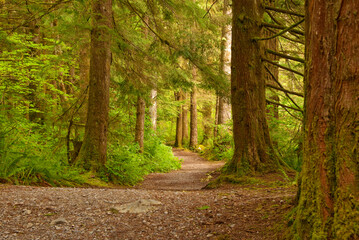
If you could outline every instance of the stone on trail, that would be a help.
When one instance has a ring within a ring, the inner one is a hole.
[[[162,205],[162,203],[158,201],[150,199],[141,199],[130,203],[124,204],[116,208],[114,208],[120,212],[118,213],[144,213],[157,209],[159,205]]]
[[[52,225],[67,224],[67,222],[65,218],[59,218],[54,220],[51,222],[51,226]]]

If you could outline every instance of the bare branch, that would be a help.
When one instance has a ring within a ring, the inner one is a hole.
[[[266,99],[266,102],[270,104],[277,105],[287,109],[290,109],[301,112],[302,114],[303,112],[303,110],[298,108],[296,108],[289,106],[276,102]]]
[[[278,33],[274,35],[268,37],[260,38],[254,38],[254,40],[269,40],[280,36],[287,32],[288,32],[300,24],[304,22],[304,19],[302,19],[302,20],[284,29]]]
[[[287,27],[282,25],[278,25],[269,23],[264,23],[263,21],[262,26],[276,29],[286,29]],[[293,29],[292,28],[289,32],[304,36],[305,34],[304,32],[299,30]]]
[[[277,8],[269,6],[265,6],[265,9],[273,11],[287,14],[296,16],[300,17],[304,17],[302,18],[306,17],[302,14],[291,11],[284,9]]]
[[[295,95],[300,97],[304,97],[305,96],[301,93],[296,92],[285,89],[280,87],[276,87],[276,86],[270,84],[266,84],[267,87],[281,91],[285,93],[287,93]]]
[[[303,77],[304,77],[304,74],[298,71],[294,70],[290,68],[279,64],[275,62],[265,58],[262,58],[262,60],[271,64],[278,67],[294,73],[299,75]]]
[[[305,60],[301,58],[297,57],[290,56],[288,55],[273,51],[274,50],[266,49],[266,52],[280,57],[283,58],[299,62],[304,63],[305,63]]]

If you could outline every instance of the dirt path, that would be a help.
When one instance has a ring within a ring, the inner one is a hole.
[[[192,152],[176,149],[172,149],[175,156],[182,160],[182,166],[181,170],[177,171],[173,171],[169,173],[156,173],[148,175],[143,183],[138,186],[139,189],[145,189],[168,190],[199,190],[203,188],[207,184],[210,179],[208,173],[212,172],[218,169],[224,165],[224,162],[211,162],[199,156],[198,154]]]
[[[181,239],[185,240],[224,239],[244,240],[269,239],[277,239],[275,225],[283,220],[283,215],[288,209],[289,203],[294,195],[294,189],[285,187],[263,187],[258,185],[243,187],[229,185],[213,190],[183,190],[185,189],[200,189],[204,184],[200,181],[207,171],[219,166],[205,164],[198,156],[187,153],[177,152],[184,160],[183,170],[165,175],[151,175],[140,187],[125,189],[52,188],[0,185],[0,239],[105,239],[132,240],[143,239],[158,240]],[[143,203],[150,202],[149,212],[135,213],[124,212],[123,207],[134,202],[138,203],[138,199]],[[157,187],[161,189],[172,189],[168,190],[149,189]],[[176,181],[182,183],[176,186]]]

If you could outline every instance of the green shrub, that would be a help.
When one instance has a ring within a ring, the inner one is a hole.
[[[58,139],[47,132],[45,127],[44,127],[24,121],[17,123],[17,128],[6,127],[6,123],[3,122],[4,130],[0,134],[0,181],[5,182],[18,184],[35,185],[70,186],[82,183],[81,179],[77,170],[69,167],[65,162],[66,156],[65,148],[58,148],[55,152],[54,150],[58,144]],[[35,129],[36,126],[36,131],[30,129]]]
[[[137,144],[129,145],[119,145],[119,144],[110,146],[108,153],[108,159],[106,165],[106,173],[101,174],[109,179],[108,180],[112,181],[117,184],[126,185],[133,185],[143,180],[144,176],[153,172],[167,172],[171,170],[179,169],[181,165],[179,161],[174,157],[170,147],[163,144],[157,136],[153,135],[148,137],[145,142],[144,153],[139,153],[139,147]]]

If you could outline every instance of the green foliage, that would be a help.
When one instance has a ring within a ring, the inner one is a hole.
[[[234,143],[232,133],[229,129],[230,129],[231,122],[227,124],[218,126],[218,136],[212,141],[208,141],[208,145],[205,149],[204,155],[209,159],[212,160],[222,160],[227,162],[232,159],[233,155],[234,147]]]
[[[6,132],[3,130],[0,134],[1,138],[0,149],[0,181],[18,184],[46,185],[59,186],[71,186],[83,183],[77,170],[69,167],[63,160],[66,156],[64,149],[54,150],[58,144],[58,139],[48,132],[45,131],[45,128],[37,127],[41,129],[42,133],[29,130],[28,129],[34,128],[34,124],[25,121],[23,122],[17,122],[17,128],[12,128]],[[10,126],[3,128],[8,130]],[[6,122],[1,124],[6,126]],[[22,133],[27,130],[27,134]]]
[[[151,138],[147,138],[145,142],[144,153],[139,153],[139,146],[134,144],[130,145],[125,145],[115,144],[110,147],[108,156],[108,160],[105,166],[106,168],[106,172],[101,174],[115,183],[123,185],[133,185],[143,180],[144,176],[153,172],[167,172],[171,170],[175,170],[180,168],[181,164],[173,155],[170,147],[166,146],[153,134]]]

